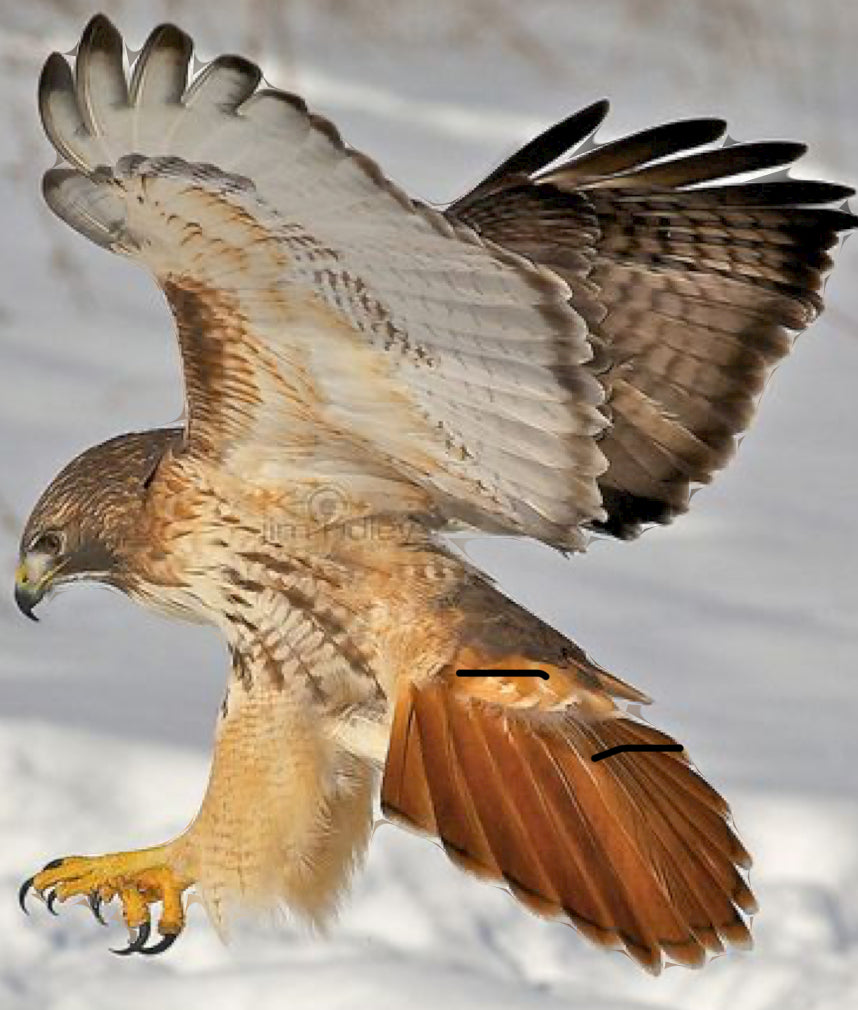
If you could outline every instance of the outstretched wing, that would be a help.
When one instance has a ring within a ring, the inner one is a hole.
[[[555,274],[479,238],[473,230],[407,198],[367,158],[347,148],[331,124],[309,113],[300,98],[259,87],[259,68],[233,55],[216,59],[188,82],[193,43],[174,26],[154,30],[126,78],[122,38],[106,17],[96,16],[84,31],[73,71],[58,53],[46,62],[39,89],[45,132],[70,167],[47,172],[44,189],[50,208],[88,238],[147,266],[163,289],[176,318],[184,366],[188,414],[186,448],[247,482],[276,488],[334,482],[361,501],[377,496],[388,509],[420,509],[573,547],[581,522],[604,518],[596,478],[606,465],[594,438],[605,428],[601,387],[584,365],[592,354],[584,322],[568,302],[570,288]]]
[[[723,136],[727,124],[719,120],[693,120],[665,125],[567,157],[598,128],[609,108],[601,101],[545,132],[517,153],[447,211],[449,218],[470,224],[483,235],[557,272],[571,285],[573,305],[587,323],[596,352],[590,366],[604,385],[612,426],[600,445],[610,465],[599,481],[608,520],[593,525],[624,538],[636,535],[644,522],[667,522],[687,508],[692,485],[708,482],[733,454],[737,436],[746,429],[769,373],[791,347],[793,333],[809,325],[822,308],[822,285],[838,235],[858,222],[850,213],[826,205],[841,202],[854,191],[844,186],[785,178],[783,170],[806,151],[802,144],[773,142],[739,144],[698,151]],[[778,178],[730,183],[733,176],[780,168]]]

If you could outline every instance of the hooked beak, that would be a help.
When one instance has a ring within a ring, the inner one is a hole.
[[[27,566],[23,563],[16,569],[14,595],[17,606],[25,616],[34,621],[39,621],[33,611],[45,594],[49,585],[52,573],[48,573],[34,582],[29,576]]]

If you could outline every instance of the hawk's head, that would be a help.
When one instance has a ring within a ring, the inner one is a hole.
[[[63,469],[39,499],[25,527],[20,546],[20,561],[16,574],[15,596],[17,604],[25,615],[35,620],[33,609],[48,591],[67,582],[86,579],[122,587],[126,561],[132,556],[140,535],[148,486],[165,452],[181,438],[181,432],[176,429],[163,429],[122,435],[85,451]]]

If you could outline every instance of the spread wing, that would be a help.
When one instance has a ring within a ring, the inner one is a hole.
[[[606,465],[595,438],[605,428],[601,387],[584,364],[592,355],[586,325],[568,301],[571,290],[557,275],[476,235],[473,229],[409,200],[365,157],[347,148],[331,124],[308,112],[300,98],[260,87],[260,70],[237,56],[217,58],[188,82],[193,43],[172,25],[155,29],[126,76],[122,38],[106,17],[96,16],[84,30],[73,71],[60,54],[49,58],[40,81],[40,107],[46,133],[68,166],[47,172],[43,190],[52,209],[87,238],[146,266],[161,286],[175,315],[184,368],[187,404],[186,451],[215,462],[220,471],[265,488],[334,483],[361,500],[380,499],[389,510],[422,508],[444,519],[462,518],[478,526],[529,534],[567,547],[579,543],[579,524],[605,518],[596,479]]]
[[[822,286],[839,233],[858,224],[854,216],[831,206],[853,194],[851,188],[822,182],[787,179],[783,170],[805,152],[804,145],[780,142],[748,143],[698,150],[722,137],[727,125],[719,120],[693,120],[665,125],[571,155],[602,122],[609,106],[601,101],[545,132],[517,153],[447,211],[450,218],[470,224],[483,235],[555,271],[570,283],[573,306],[586,321],[596,353],[589,365],[605,387],[611,427],[600,445],[610,465],[599,481],[608,519],[595,525],[622,538],[634,537],[644,522],[666,522],[686,510],[693,485],[707,482],[734,452],[737,436],[747,428],[768,375],[790,348],[794,333],[809,325],[822,308]],[[778,177],[736,182],[736,175],[779,169]]]

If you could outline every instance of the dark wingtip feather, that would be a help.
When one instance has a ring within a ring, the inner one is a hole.
[[[530,175],[545,167],[563,154],[568,152],[589,138],[602,123],[609,112],[610,104],[607,99],[601,99],[576,112],[548,128],[517,151],[489,174],[475,187],[448,209],[449,213],[457,213],[473,200],[483,195],[503,180],[520,175]]]
[[[145,72],[153,53],[157,51],[172,50],[176,57],[171,83],[172,92],[167,99],[179,103],[187,85],[187,71],[193,52],[193,39],[174,24],[167,22],[156,27],[150,34],[135,61],[129,91],[132,104],[140,104],[145,86]]]
[[[54,51],[45,62],[40,75],[37,92],[40,117],[45,132],[57,151],[65,157],[69,156],[60,124],[56,120],[56,107],[52,108],[52,100],[57,96],[65,96],[59,104],[65,103],[73,108],[76,102],[74,81],[71,68],[63,55]]]
[[[96,15],[87,24],[78,47],[75,66],[75,86],[80,111],[89,132],[96,135],[103,131],[101,119],[106,107],[126,106],[128,101],[128,86],[123,66],[124,46],[122,36],[110,20],[102,15]]]
[[[41,71],[38,86],[38,92],[40,104],[54,91],[64,90],[73,91],[73,78],[71,68],[63,55],[54,51],[47,59]]]
[[[488,176],[479,186],[482,187],[501,178],[521,174],[528,175],[540,169],[585,140],[599,127],[607,115],[610,107],[607,99],[602,99],[551,126],[521,148]]]
[[[771,141],[765,142],[772,151],[779,149],[787,155],[783,163],[791,162],[797,160],[806,154],[808,150],[808,146],[805,142],[785,141]]]
[[[782,180],[745,183],[741,185],[708,186],[695,191],[695,198],[703,203],[714,203],[724,207],[771,208],[832,204],[854,195],[854,188],[845,185],[813,180],[781,179]],[[655,194],[650,198],[654,203],[666,197]]]
[[[97,13],[89,21],[83,31],[79,46],[95,49],[110,49],[118,41],[121,47],[122,41],[121,34],[112,21],[105,14]]]
[[[644,137],[648,135],[653,148],[653,159],[671,155],[679,151],[687,151],[723,140],[727,127],[727,122],[719,118],[700,118],[679,121],[652,128],[641,133],[638,137]]]
[[[726,179],[749,172],[757,172],[791,165],[807,151],[806,145],[792,142],[771,141],[731,145],[670,160],[658,160],[651,164],[643,164],[639,169],[593,181],[592,185],[598,187],[669,188],[673,189],[721,179]],[[571,172],[576,177],[580,176],[579,168],[585,158],[572,162]],[[564,181],[573,176],[564,172]]]
[[[42,193],[45,198],[49,199],[51,193],[65,181],[70,178],[75,177],[79,174],[76,170],[64,167],[56,167],[45,172],[42,178]]]
[[[98,217],[88,212],[88,206],[99,184],[76,169],[54,168],[45,173],[42,180],[42,193],[47,204],[54,213],[73,228],[103,248],[110,248],[116,239],[124,223],[122,202],[102,194],[99,207],[102,216]]]
[[[657,126],[599,146],[560,166],[541,178],[548,181],[560,181],[566,184],[593,177],[614,175],[684,151],[688,151],[720,139],[726,130],[726,121],[719,119],[708,118],[683,120]]]
[[[105,15],[97,14],[89,21],[84,30],[78,47],[76,59],[76,76],[79,82],[85,75],[85,67],[88,60],[94,55],[104,55],[118,63],[121,69],[124,46],[121,34],[112,22]]]
[[[255,81],[254,87],[262,80],[262,72],[258,65],[244,57],[236,54],[226,54],[216,58],[218,59],[213,62],[221,68],[233,70],[245,77]]]
[[[192,40],[184,31],[172,22],[164,22],[155,27],[151,32],[144,45],[144,52],[157,47],[178,49],[184,51],[192,49]]]

